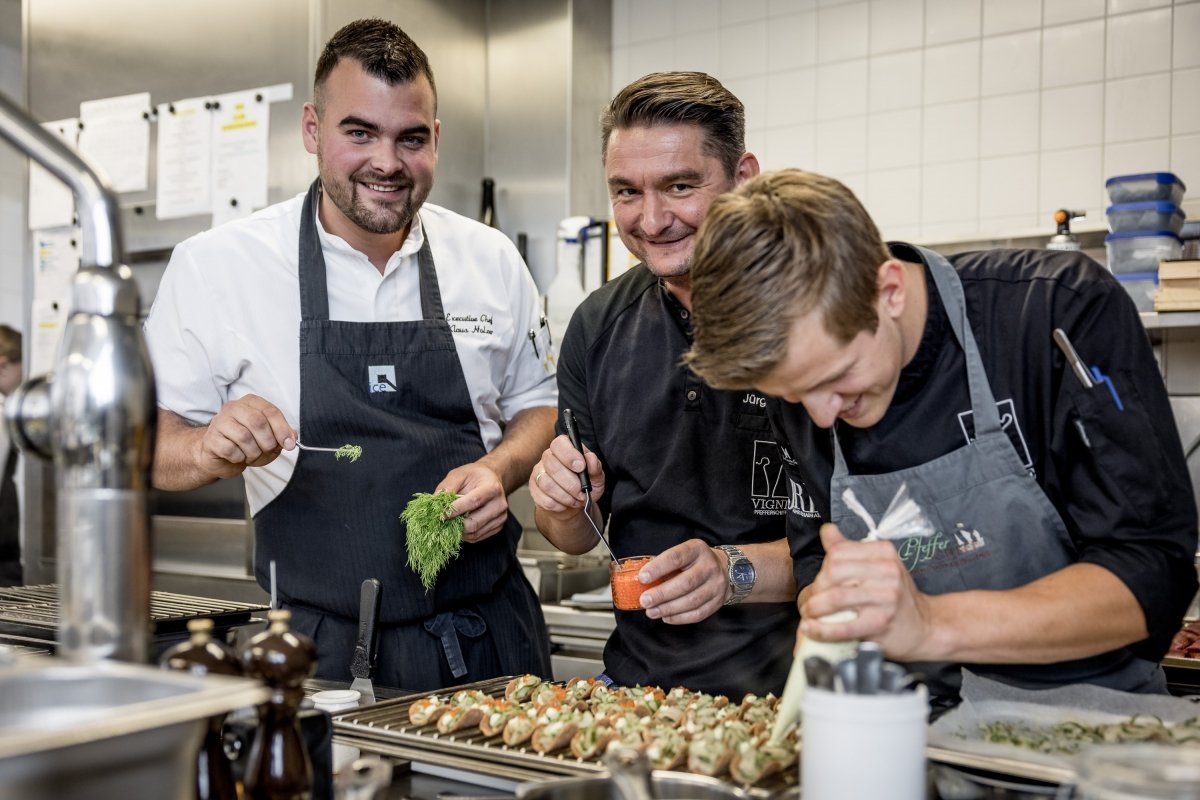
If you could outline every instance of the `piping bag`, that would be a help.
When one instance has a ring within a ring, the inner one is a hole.
[[[832,642],[815,640],[806,637],[801,640],[788,675],[771,736],[771,742],[780,742],[789,727],[800,719],[801,702],[807,686],[804,663],[807,658],[817,656],[835,664],[854,655],[859,644],[858,640]],[[928,537],[935,532],[928,518],[920,508],[908,495],[906,483],[902,483],[889,505],[878,525],[849,488],[843,492],[842,499],[846,507],[865,522],[869,532],[863,541],[882,540],[898,540],[916,537]],[[821,622],[834,623],[846,622],[857,618],[857,612],[850,608],[821,617]]]

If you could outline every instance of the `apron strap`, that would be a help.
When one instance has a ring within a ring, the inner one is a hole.
[[[299,244],[299,265],[298,265],[302,320],[329,320],[326,266],[315,222],[316,202],[320,194],[320,178],[310,186],[303,205],[301,216]]]
[[[977,343],[967,319],[965,300],[961,282],[952,266],[941,254],[917,246],[917,249],[928,265],[957,341],[964,351],[976,438],[985,433],[1001,431],[998,409],[985,372]]]
[[[459,633],[471,639],[480,638],[487,630],[486,620],[477,613],[469,610],[458,610],[451,612],[442,612],[424,621],[423,626],[427,632],[440,639],[447,662],[454,678],[460,678],[468,672],[458,635]]]

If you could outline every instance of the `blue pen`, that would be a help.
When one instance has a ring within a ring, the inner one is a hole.
[[[1104,375],[1097,366],[1087,367],[1075,350],[1065,333],[1060,327],[1053,330],[1053,339],[1065,356],[1068,363],[1085,389],[1091,389],[1097,384],[1102,384],[1107,387],[1118,410],[1123,412],[1124,406],[1110,377]],[[1080,433],[1084,435],[1081,428]]]
[[[1103,374],[1098,366],[1091,366],[1090,370],[1095,382],[1106,385],[1111,395],[1118,410],[1123,412],[1124,406],[1110,377]]]

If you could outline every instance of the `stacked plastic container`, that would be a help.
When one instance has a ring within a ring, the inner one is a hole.
[[[1182,241],[1179,235],[1186,216],[1179,206],[1186,189],[1178,177],[1168,171],[1111,177],[1105,183],[1111,204],[1106,211],[1110,232],[1105,239],[1108,266],[1130,294],[1141,311],[1153,311],[1158,282],[1159,261],[1180,258],[1182,254]]]

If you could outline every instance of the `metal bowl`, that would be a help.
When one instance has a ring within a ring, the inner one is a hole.
[[[269,691],[256,681],[218,676],[201,677],[138,665],[110,662],[76,664],[44,657],[28,656],[0,666],[0,800],[80,800],[103,797],[152,797],[167,800],[192,797],[196,754],[208,718],[267,700]]]

